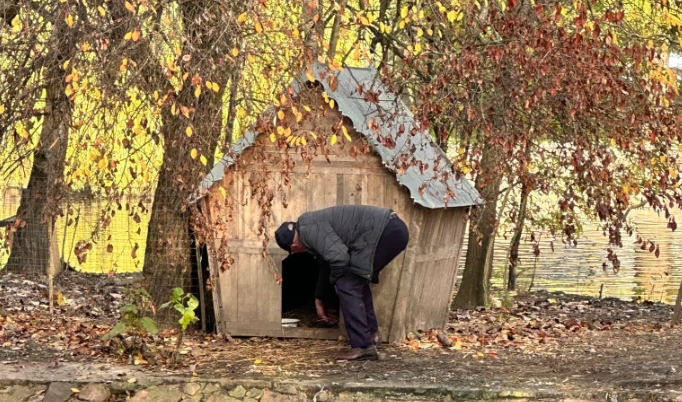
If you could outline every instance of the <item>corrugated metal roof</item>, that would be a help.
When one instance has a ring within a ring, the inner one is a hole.
[[[432,140],[428,132],[415,129],[414,117],[405,104],[389,91],[378,79],[376,70],[369,68],[345,68],[342,72],[335,74],[338,84],[334,92],[330,86],[329,71],[325,65],[315,63],[312,67],[314,78],[322,84],[327,95],[334,99],[340,112],[351,120],[356,131],[364,136],[370,145],[381,157],[385,166],[396,174],[398,182],[409,189],[412,199],[417,203],[428,208],[461,207],[481,204],[482,200],[472,184],[463,178],[457,181],[452,173],[452,166],[445,154]],[[234,163],[233,157],[237,157],[246,149],[255,143],[257,133],[249,130],[233,147],[231,156],[226,156],[212,168],[210,172],[202,181],[197,192],[189,201],[193,203],[205,195],[210,187],[224,177],[225,169]],[[301,87],[308,79],[305,70],[291,85],[296,93]],[[416,165],[401,169],[401,161],[409,162],[414,160],[421,163],[422,168]],[[378,94],[378,102],[364,100],[367,93]],[[270,108],[266,113],[271,116],[274,112],[274,108]],[[454,198],[447,194],[454,194]]]

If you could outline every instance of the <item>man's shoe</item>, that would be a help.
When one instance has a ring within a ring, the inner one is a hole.
[[[361,348],[353,348],[344,351],[340,353],[337,357],[336,361],[350,361],[373,360],[378,360],[378,354],[374,346],[371,346],[365,349]]]

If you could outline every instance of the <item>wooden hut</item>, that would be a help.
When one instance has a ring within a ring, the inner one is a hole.
[[[212,281],[213,306],[218,331],[237,336],[307,337],[336,339],[342,332],[343,326],[332,328],[290,327],[282,324],[282,306],[287,297],[287,275],[284,271],[284,287],[280,280],[286,255],[275,243],[273,233],[282,220],[295,220],[304,212],[341,204],[360,204],[381,206],[395,210],[409,226],[410,240],[407,250],[382,271],[379,284],[372,291],[383,341],[400,342],[410,330],[444,327],[456,278],[468,208],[482,201],[470,182],[454,177],[450,163],[443,152],[431,139],[428,133],[415,128],[413,116],[402,101],[388,91],[377,78],[374,69],[347,68],[332,74],[325,65],[314,64],[294,80],[289,91],[301,103],[315,106],[301,123],[298,131],[330,130],[342,120],[346,130],[338,130],[338,143],[330,147],[327,155],[310,155],[310,164],[300,162],[301,157],[269,133],[254,129],[246,133],[233,148],[233,152],[220,161],[205,178],[193,199],[211,232],[206,245]],[[265,222],[266,231],[258,233],[263,202],[272,204],[271,215]],[[272,187],[265,193],[255,178],[265,170]],[[298,261],[290,272],[306,272],[314,276],[314,269]],[[289,175],[282,175],[282,161],[299,160]],[[266,112],[266,120],[277,119],[273,108]],[[312,297],[312,291],[300,288],[294,292]],[[264,250],[263,243],[265,234],[272,239]],[[220,261],[231,260],[229,269]],[[364,145],[370,152],[357,152]],[[244,164],[239,164],[240,159],[250,160]]]

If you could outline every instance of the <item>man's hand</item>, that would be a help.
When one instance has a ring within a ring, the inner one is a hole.
[[[315,299],[315,303],[317,314],[320,320],[328,322],[337,320],[338,316],[332,311],[327,310],[324,305],[321,299]]]

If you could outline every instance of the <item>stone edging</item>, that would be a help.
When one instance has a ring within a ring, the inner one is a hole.
[[[124,378],[116,381],[91,382],[75,381],[58,381],[0,380],[0,402],[75,402],[79,401],[98,402],[297,402],[311,401],[320,402],[377,402],[400,401],[556,401],[568,402],[605,401],[612,402],[661,400],[663,395],[647,392],[639,395],[631,394],[610,395],[606,392],[590,392],[569,395],[560,391],[543,390],[534,392],[472,389],[452,389],[445,386],[423,386],[399,384],[333,383],[322,385],[310,382],[253,380],[208,380],[192,378],[167,377],[138,381]]]

